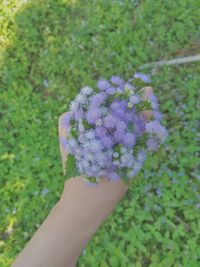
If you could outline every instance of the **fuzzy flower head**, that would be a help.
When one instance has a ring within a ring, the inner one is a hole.
[[[138,72],[136,73],[135,73],[133,77],[136,78],[140,79],[141,80],[146,83],[150,83],[151,81],[150,77],[147,75],[143,74],[139,72]]]
[[[124,81],[123,80],[121,77],[117,76],[112,76],[110,80],[113,84],[118,85],[122,85]]]
[[[100,78],[97,83],[97,87],[101,90],[106,90],[110,85],[110,83],[106,80],[104,78]]]

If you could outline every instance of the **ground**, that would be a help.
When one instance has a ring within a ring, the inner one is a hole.
[[[95,86],[95,80],[100,76],[108,78],[112,75],[119,75],[127,79],[145,63],[178,57],[199,54],[200,48],[199,39],[200,4],[198,0],[146,0],[142,1],[132,0],[128,1],[124,0],[111,1],[103,0],[86,1],[54,0],[13,0],[7,1],[3,0],[0,9],[0,168],[0,267],[7,267],[21,250],[48,214],[59,198],[63,189],[64,181],[62,174],[57,135],[57,124],[59,115],[66,111],[70,102],[83,85]],[[145,69],[144,72],[152,76],[154,90],[159,99],[161,109],[164,115],[164,123],[168,130],[169,136],[166,143],[157,154],[149,156],[144,169],[136,178],[125,199],[118,205],[113,213],[95,235],[78,261],[79,267],[96,266],[105,267],[109,266],[120,267],[135,266],[166,267],[173,266],[196,267],[200,266],[200,177],[198,172],[199,166],[199,112],[200,62],[186,64],[161,67],[157,69]]]

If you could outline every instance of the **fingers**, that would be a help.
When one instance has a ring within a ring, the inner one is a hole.
[[[67,130],[67,129],[65,125],[65,120],[67,113],[68,112],[64,113],[59,117],[58,127],[59,141],[59,146],[61,155],[62,163],[63,172],[65,175],[65,168],[67,157],[68,152],[67,154],[66,144]]]
[[[150,96],[151,95],[153,94],[153,90],[152,87],[148,86],[149,87],[144,87],[144,92],[142,98],[142,100],[147,100]],[[152,115],[152,111],[146,110],[141,112],[145,118],[147,120],[149,120],[150,119]]]

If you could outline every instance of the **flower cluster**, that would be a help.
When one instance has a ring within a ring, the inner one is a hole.
[[[147,152],[156,150],[160,144],[166,139],[167,133],[165,127],[160,124],[163,115],[159,111],[159,105],[156,96],[152,93],[148,99],[144,100],[143,95],[143,90],[136,85],[138,80],[145,84],[150,83],[150,77],[141,73],[135,73],[132,79],[127,82],[118,76],[112,76],[110,80],[102,78],[98,80],[96,89],[86,86],[81,89],[80,92],[71,103],[70,109],[65,119],[65,125],[68,130],[67,141],[65,142],[66,148],[70,154],[74,155],[79,172],[87,176],[87,181],[98,181],[102,176],[106,177],[110,180],[117,181],[124,176],[130,180],[137,174],[142,167],[146,158]],[[143,111],[151,110],[152,117],[146,121]]]

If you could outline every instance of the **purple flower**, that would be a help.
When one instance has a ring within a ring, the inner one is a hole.
[[[121,77],[117,76],[112,76],[110,80],[112,83],[118,85],[122,85],[124,81],[123,80]]]
[[[115,117],[111,115],[107,115],[104,119],[104,125],[107,129],[111,129],[115,128],[116,124],[116,118]]]
[[[160,188],[157,188],[156,191],[156,193],[158,197],[162,196],[162,193]]]
[[[82,109],[77,109],[79,110],[76,110],[74,114],[75,120],[79,121],[81,119],[84,117],[84,113]]]
[[[96,127],[95,132],[98,138],[99,136],[100,138],[106,135],[107,133],[107,132],[106,128],[99,126],[101,127]]]
[[[113,101],[110,106],[111,110],[115,111],[119,109],[121,109],[126,110],[127,106],[127,101],[125,100],[120,100],[117,99],[113,100]]]
[[[154,120],[155,121],[148,122],[146,125],[146,129],[147,133],[154,134],[159,138],[161,142],[165,141],[165,140],[167,137],[167,133],[166,129],[162,126],[160,124],[158,121]]]
[[[106,136],[105,135],[102,139],[101,137],[101,142],[104,147],[107,148],[111,148],[112,146],[112,141],[110,137]]]
[[[85,136],[81,133],[83,132],[81,132],[78,138],[78,140],[80,143],[84,143],[86,141]]]
[[[135,95],[130,96],[130,99],[129,99],[131,103],[136,104],[138,104],[140,101],[139,96]]]
[[[89,163],[86,159],[83,159],[81,162],[82,165],[84,169],[85,169],[89,168],[90,164]]]
[[[116,88],[111,86],[106,89],[106,93],[112,95],[116,93]]]
[[[84,132],[85,129],[84,128],[83,122],[81,118],[78,123],[78,129],[81,133]]]
[[[95,121],[95,125],[98,126],[102,126],[103,122],[102,119],[98,119]]]
[[[149,101],[150,99],[152,109],[157,109],[159,106],[157,98],[154,94],[151,94],[149,97]]]
[[[160,121],[162,120],[162,115],[159,111],[155,111],[154,109],[153,113],[154,119]]]
[[[130,154],[129,150],[127,153],[122,155],[121,157],[121,161],[122,167],[127,167],[131,168],[132,167],[134,160],[134,156],[133,158],[132,151]]]
[[[84,95],[88,95],[92,93],[93,91],[94,90],[90,87],[86,86],[81,89],[81,93]]]
[[[133,147],[135,144],[136,140],[134,135],[130,133],[126,133],[123,138],[123,143],[124,143],[126,147]]]
[[[114,140],[115,142],[119,142],[123,140],[124,134],[125,134],[124,131],[120,130],[116,130],[113,135]]]
[[[96,108],[97,109],[91,109],[87,112],[86,116],[88,123],[93,124],[94,124],[96,120],[100,118],[101,114],[100,110]]]
[[[114,116],[119,118],[120,120],[124,120],[125,118],[125,121],[127,117],[125,116],[127,115],[124,109],[122,108],[120,108],[118,109],[113,112]]]
[[[133,122],[135,118],[135,113],[131,111],[129,112],[127,112],[124,118],[127,122]]]
[[[93,96],[91,100],[91,105],[90,103],[91,107],[97,107],[101,105],[103,103],[107,96],[106,95],[104,92],[100,92],[102,93],[99,93]]]
[[[140,162],[144,162],[146,158],[146,154],[144,150],[140,150],[137,156],[138,161]]]
[[[152,137],[153,138],[149,138],[147,141],[147,148],[149,151],[153,151],[157,149],[158,145],[157,140],[156,139]]]
[[[136,78],[138,78],[146,83],[150,83],[151,81],[150,77],[147,75],[143,74],[139,72],[137,73],[135,73],[133,77]]]
[[[100,78],[97,83],[97,87],[101,90],[106,90],[110,85],[110,83],[106,80],[102,78]]]
[[[86,99],[86,96],[81,93],[80,93],[76,96],[75,101],[77,104],[84,104]]]
[[[100,142],[98,141],[100,140],[92,140],[89,144],[89,150],[94,153],[99,153],[101,151],[102,147]]]
[[[111,105],[112,106],[110,106],[112,110],[118,110],[119,109],[121,105],[120,106],[120,101],[118,100],[114,100]]]
[[[124,88],[128,88],[128,89],[133,91],[134,89],[135,91],[135,86],[134,86],[130,83],[127,82],[124,84]]]
[[[143,133],[145,130],[145,120],[143,116],[137,116],[135,122],[135,133],[138,135],[144,134]]]
[[[77,150],[78,146],[78,145],[74,138],[69,138],[71,139],[67,139],[67,143],[65,145],[68,152],[69,150],[69,153],[75,154]]]
[[[123,154],[127,152],[127,148],[126,148],[122,146],[121,149],[120,149]]]
[[[119,158],[119,153],[115,152],[113,153],[113,157],[117,158],[118,156]]]
[[[117,130],[121,130],[124,131],[125,130],[127,126],[125,122],[122,120],[118,120],[116,124],[116,126]]]
[[[198,209],[200,209],[200,203],[198,204],[197,204],[194,206]]]
[[[113,181],[119,181],[120,180],[120,176],[115,172],[108,172],[106,176]]]
[[[135,174],[139,172],[142,167],[143,163],[141,162],[136,162],[134,165],[133,170]]]
[[[94,139],[95,137],[94,131],[93,130],[89,130],[85,133],[85,137],[88,139]]]

